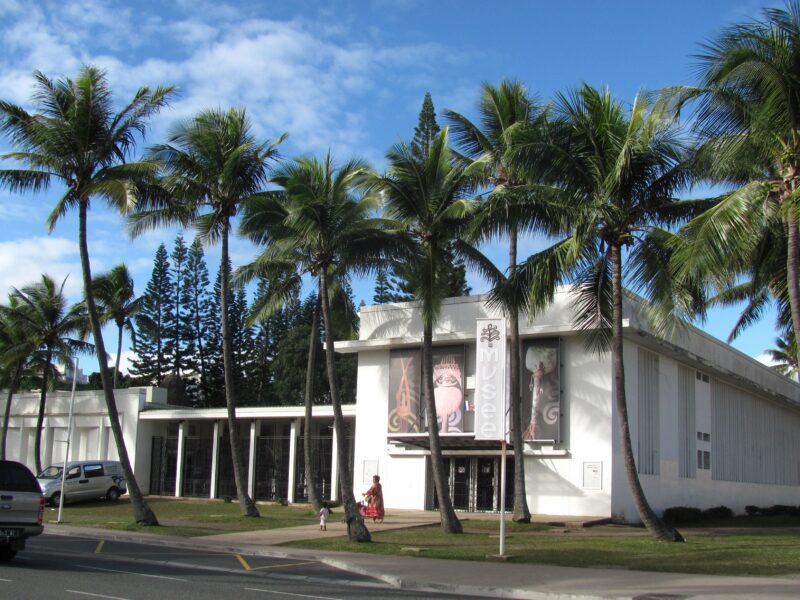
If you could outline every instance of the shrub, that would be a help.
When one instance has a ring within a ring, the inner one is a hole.
[[[780,505],[774,505],[767,508],[761,508],[761,514],[765,516],[774,516],[789,515],[793,514],[796,510],[794,506]]]
[[[668,508],[663,512],[663,519],[665,523],[674,524],[695,522],[702,519],[702,511],[699,509],[691,507],[676,506]]]
[[[702,511],[702,519],[728,519],[733,517],[733,511],[729,508],[725,506],[716,506]]]
[[[749,505],[745,506],[745,512],[746,512],[748,516],[754,516],[758,515],[761,511],[761,508],[758,507],[753,505]]]

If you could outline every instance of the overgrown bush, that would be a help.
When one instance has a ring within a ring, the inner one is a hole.
[[[677,506],[668,508],[663,512],[663,519],[665,523],[672,524],[687,523],[700,521],[703,517],[702,510],[691,507]]]
[[[716,507],[709,508],[702,511],[702,518],[710,520],[713,519],[727,519],[733,517],[733,511],[729,507],[723,506],[718,506]]]
[[[774,505],[769,507],[763,508],[761,510],[761,514],[765,516],[774,516],[791,515],[796,514],[797,511],[795,506],[779,505]]]
[[[753,505],[748,505],[746,506],[745,507],[745,511],[748,516],[754,516],[758,515],[761,511],[761,508]]]

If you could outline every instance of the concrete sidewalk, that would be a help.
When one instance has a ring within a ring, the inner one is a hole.
[[[253,555],[316,560],[347,571],[376,578],[397,587],[425,592],[443,592],[463,596],[556,600],[601,599],[661,600],[687,598],[712,599],[794,599],[800,597],[800,579],[783,578],[715,576],[644,572],[621,569],[578,568],[543,565],[427,559],[414,556],[392,556],[339,552],[320,556],[317,551],[274,545],[298,540],[346,534],[345,526],[334,517],[327,533],[320,532],[317,525],[250,532],[230,533],[186,539],[135,533],[51,525],[46,526],[46,533],[90,537],[97,539],[138,541],[142,543]],[[425,511],[393,511],[383,524],[367,523],[371,531],[376,531],[438,523],[438,513]]]

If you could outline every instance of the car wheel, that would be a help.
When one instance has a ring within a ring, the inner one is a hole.
[[[118,500],[120,496],[120,493],[119,489],[115,487],[111,487],[108,491],[106,495],[106,499],[109,501],[113,502]]]
[[[59,507],[61,494],[59,493],[61,492],[56,492],[51,496],[50,501],[50,505],[53,507]]]
[[[4,546],[0,546],[0,561],[9,561],[13,559],[16,554],[16,550],[11,549],[11,547],[7,545],[2,545]]]

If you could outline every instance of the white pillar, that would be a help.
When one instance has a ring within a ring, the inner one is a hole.
[[[252,500],[254,498],[255,476],[255,457],[256,453],[257,437],[259,429],[260,421],[254,418],[250,425],[249,452],[248,483],[248,494]]]
[[[220,426],[220,421],[214,421],[213,428],[212,453],[211,478],[210,483],[210,498],[214,500],[217,496],[218,462],[219,454]]]
[[[186,425],[186,421],[181,421],[179,424],[178,438],[177,457],[175,493],[175,497],[180,497],[182,493],[183,474],[184,442]]]
[[[104,446],[104,438],[105,428],[104,417],[101,416],[99,420],[98,433],[97,457],[101,460],[105,459],[106,457]]]
[[[332,442],[331,465],[331,480],[330,501],[336,501],[339,496],[338,490],[339,484],[339,470],[337,449],[338,437],[335,427],[332,430]]]
[[[296,500],[294,495],[295,487],[296,458],[297,452],[297,439],[300,426],[300,419],[296,419],[291,422],[290,435],[288,477],[287,502],[292,503]]]

